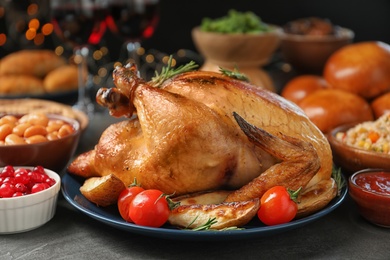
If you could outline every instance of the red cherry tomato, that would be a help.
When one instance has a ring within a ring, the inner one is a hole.
[[[157,190],[153,189],[149,189],[142,192],[135,196],[130,205],[129,214],[130,218],[138,225],[152,227],[161,227],[168,219],[170,212],[169,204],[167,200],[162,191]]]
[[[129,214],[130,203],[131,203],[135,196],[145,190],[141,187],[137,186],[130,186],[122,191],[119,196],[117,204],[119,212],[122,218],[128,222],[133,222],[130,217]]]
[[[258,217],[264,224],[269,225],[276,225],[286,223],[291,221],[296,215],[298,208],[297,204],[294,200],[296,195],[299,190],[292,194],[283,186],[274,186],[264,193],[261,199],[261,204],[260,208],[257,213]]]

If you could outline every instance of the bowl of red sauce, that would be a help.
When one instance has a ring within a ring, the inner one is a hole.
[[[390,228],[390,171],[381,169],[366,169],[358,171],[349,177],[349,193],[351,197],[357,204],[359,213],[368,221],[379,226]]]

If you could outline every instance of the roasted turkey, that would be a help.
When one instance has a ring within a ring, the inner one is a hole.
[[[322,133],[305,115],[298,107],[276,94],[246,82],[215,72],[193,71],[176,75],[157,86],[138,77],[136,67],[135,66],[117,67],[112,74],[116,88],[101,88],[96,95],[98,103],[108,108],[112,116],[119,117],[124,116],[130,119],[109,126],[104,132],[94,149],[78,156],[68,167],[69,172],[86,178],[114,174],[127,185],[131,184],[135,179],[145,188],[155,188],[176,196],[206,191],[221,190],[231,190],[224,202],[247,201],[260,197],[266,190],[275,185],[283,185],[294,190],[303,187],[298,211],[301,216],[309,214],[322,208],[337,195],[337,185],[331,176],[332,170],[332,155],[328,141]]]

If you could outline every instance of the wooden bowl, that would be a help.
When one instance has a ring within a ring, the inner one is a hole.
[[[328,58],[337,50],[353,41],[354,37],[354,32],[349,29],[340,27],[338,35],[303,35],[283,33],[281,37],[281,42],[280,46],[283,58],[296,69],[301,72],[310,73],[321,73]]]
[[[362,217],[372,223],[381,227],[390,228],[390,193],[386,184],[390,179],[390,171],[379,169],[367,169],[356,172],[351,177],[350,175],[348,183],[350,196],[356,203],[358,207],[358,210]],[[379,182],[382,185],[378,185]]]
[[[356,124],[348,124],[337,127],[330,131],[327,137],[331,146],[334,161],[337,166],[341,167],[343,171],[347,174],[351,174],[358,171],[369,168],[380,168],[384,170],[390,170],[390,155],[366,150],[345,144],[336,138],[336,133],[341,132],[345,132]]]
[[[62,120],[73,126],[74,132],[67,136],[54,140],[43,142],[30,144],[8,145],[0,145],[0,168],[8,165],[17,166],[43,166],[43,167],[60,173],[65,168],[77,149],[81,132],[81,127],[79,121],[60,115],[52,114],[48,114],[48,119],[58,120]]]
[[[245,34],[241,33],[227,34],[201,31],[199,27],[192,28],[192,38],[195,46],[205,60],[203,65],[199,70],[210,71],[214,71],[219,72],[221,68],[232,70],[237,69],[241,73],[246,75],[252,83],[275,92],[275,87],[270,77],[261,67],[267,64],[280,44],[280,36],[282,32],[281,28],[277,26],[271,25],[272,31],[253,34]]]
[[[279,46],[280,42],[281,28],[272,25],[273,31],[255,34],[244,34],[240,33],[232,34],[226,34],[201,31],[199,27],[192,28],[192,37],[195,45],[201,55],[211,62],[223,66],[231,67],[235,65],[242,66],[261,66],[267,64],[275,51]]]

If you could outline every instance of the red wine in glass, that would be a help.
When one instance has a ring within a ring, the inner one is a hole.
[[[80,7],[71,5],[65,6],[67,5],[52,9],[52,21],[56,33],[62,41],[71,43],[74,46],[79,46],[87,44],[95,45],[99,43],[106,29],[106,26],[104,21],[106,16],[106,8],[80,8]]]
[[[145,39],[149,38],[153,35],[159,20],[159,0],[112,0],[109,4],[109,14],[106,18],[106,24],[110,31],[119,36],[126,41],[125,42],[124,46],[126,50],[127,59],[140,66],[137,51],[141,46],[141,41]]]
[[[86,113],[90,116],[93,116],[94,109],[94,105],[86,93],[86,87],[85,74],[88,78],[88,68],[86,64],[86,60],[88,57],[89,49],[88,45],[93,44],[98,44],[106,28],[105,21],[108,0],[50,0],[51,19],[57,36],[66,44],[70,44],[73,48],[75,60],[78,66],[78,101],[73,107]]]
[[[111,31],[127,40],[138,40],[150,38],[153,34],[159,20],[159,1],[133,1],[129,0],[127,1],[112,1],[109,5],[109,14],[106,19],[106,22]]]

